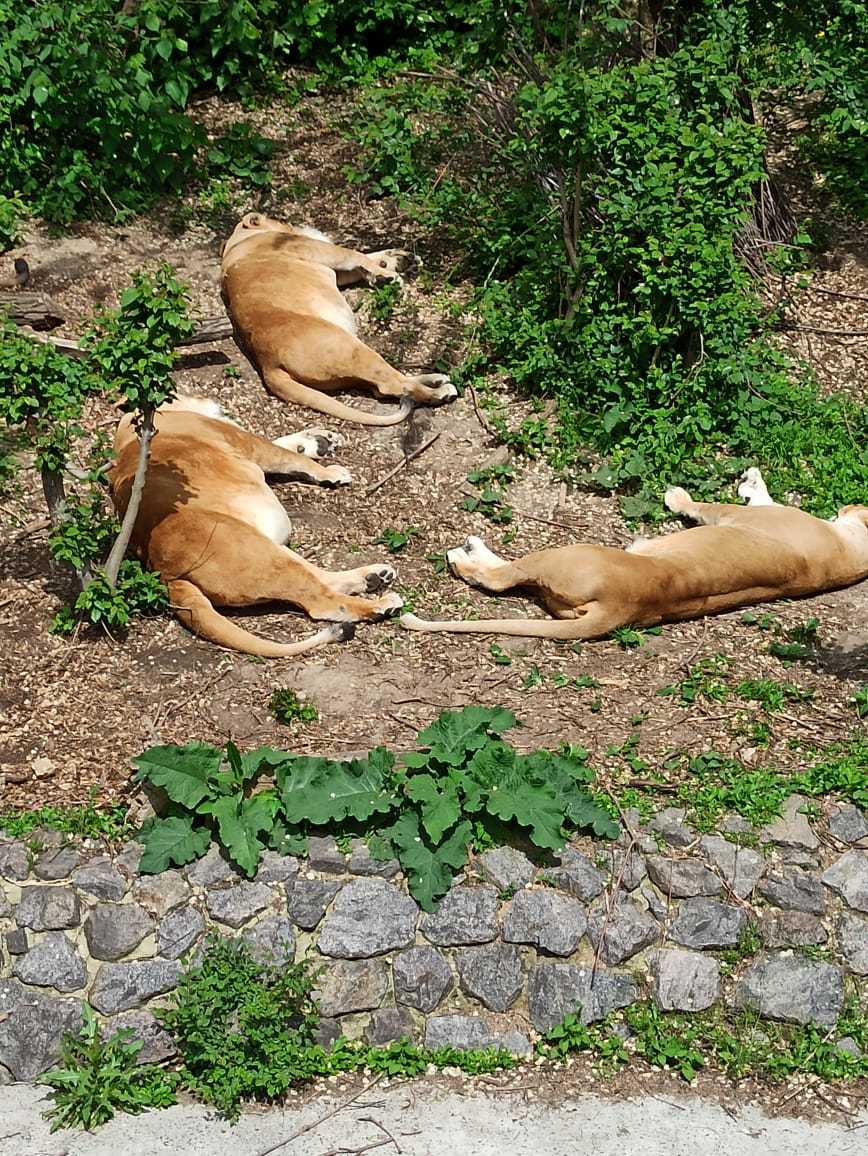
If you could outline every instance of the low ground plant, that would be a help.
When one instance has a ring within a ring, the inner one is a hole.
[[[138,1064],[138,1056],[143,1046],[142,1041],[134,1039],[132,1029],[122,1029],[104,1038],[102,1026],[85,1002],[82,1011],[84,1022],[79,1034],[67,1033],[62,1044],[58,1064],[40,1077],[39,1082],[50,1087],[53,1106],[45,1114],[53,1132],[61,1128],[95,1129],[119,1113],[138,1114],[149,1109],[167,1107],[175,1103],[176,1076],[153,1064]]]
[[[797,1025],[777,1024],[748,1011],[733,1014],[718,1007],[699,1013],[663,1012],[650,1002],[641,1001],[596,1023],[584,1026],[578,1009],[542,1036],[536,1046],[537,1055],[560,1061],[575,1053],[591,1053],[605,1070],[624,1066],[634,1054],[642,1057],[651,1066],[673,1070],[689,1083],[702,1068],[716,1068],[739,1080],[749,1075],[777,1081],[801,1074],[828,1080],[848,1081],[868,1075],[868,1055],[857,1056],[836,1046],[839,1038],[850,1037],[860,1049],[868,1039],[868,1016],[852,992],[847,998],[834,1032],[813,1024]]]
[[[732,757],[711,750],[692,757],[676,753],[654,768],[637,753],[638,741],[609,749],[609,754],[623,760],[632,774],[641,774],[646,784],[633,790],[629,800],[621,794],[622,803],[633,805],[644,798],[646,807],[656,803],[654,780],[658,779],[666,788],[667,796],[686,808],[688,820],[701,831],[713,830],[726,813],[738,813],[756,827],[767,824],[780,815],[783,803],[791,794],[798,793],[817,798],[832,794],[847,799],[864,808],[868,808],[868,743],[860,733],[851,738],[832,744],[813,754],[813,762],[797,771],[774,766],[749,767]]]
[[[507,709],[472,706],[444,714],[418,734],[418,749],[399,755],[379,746],[362,759],[337,761],[263,748],[243,754],[230,742],[223,751],[204,744],[151,747],[136,759],[137,781],[163,789],[171,802],[165,815],[145,822],[140,837],[144,844],[140,870],[153,873],[203,856],[214,838],[245,873],[252,876],[264,847],[304,853],[307,829],[321,827],[365,833],[374,857],[399,859],[411,892],[424,909],[430,910],[465,864],[471,848],[488,831],[501,837],[520,832],[541,850],[559,850],[570,832],[587,827],[604,837],[617,836],[618,826],[589,789],[594,777],[585,751],[574,747],[520,754],[500,737],[518,721]],[[273,775],[274,785],[254,790],[263,774]]]
[[[308,703],[301,700],[295,691],[289,688],[275,689],[269,700],[269,709],[273,717],[280,723],[284,725],[290,725],[294,722],[311,723],[318,721],[319,715],[317,707],[312,703]]]
[[[99,807],[92,799],[85,804],[66,807],[53,805],[31,808],[0,810],[0,828],[9,838],[24,838],[43,829],[56,831],[75,837],[115,841],[130,836],[135,830],[126,817],[125,808],[121,806]]]
[[[385,546],[389,553],[397,553],[404,549],[413,539],[422,533],[419,529],[413,526],[407,526],[400,530],[392,527],[385,528],[380,536],[375,540],[375,544],[380,544]]]
[[[327,1051],[313,1039],[320,1019],[315,996],[317,973],[310,963],[262,962],[255,959],[246,943],[212,934],[207,941],[201,960],[188,968],[171,997],[170,1007],[158,1013],[163,1025],[173,1034],[180,1056],[177,1075],[178,1085],[235,1120],[244,1101],[276,1099],[292,1087],[318,1077],[366,1069],[377,1074],[413,1076],[425,1071],[430,1063],[437,1067],[457,1067],[473,1075],[513,1066],[516,1060],[508,1053],[494,1049],[463,1052],[453,1048],[427,1050],[402,1040],[380,1049],[341,1038]]]

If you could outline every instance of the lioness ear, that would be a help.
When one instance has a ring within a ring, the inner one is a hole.
[[[245,224],[250,227],[259,227],[261,224],[261,216],[257,213],[250,213],[245,219]]]
[[[854,517],[868,527],[868,506],[854,505],[848,505],[839,509],[838,514],[838,518],[847,517]]]

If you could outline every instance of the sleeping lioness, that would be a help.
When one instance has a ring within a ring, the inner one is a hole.
[[[393,425],[405,419],[415,402],[438,404],[451,400],[458,393],[445,374],[431,373],[408,376],[395,369],[357,338],[355,316],[339,289],[358,281],[400,280],[396,261],[405,254],[403,250],[385,250],[367,255],[332,243],[329,238],[313,229],[286,225],[257,213],[246,214],[222,248],[222,294],[240,346],[255,364],[267,387],[278,397],[341,419],[365,425]],[[338,390],[362,386],[383,397],[402,400],[397,414],[384,416],[365,413],[326,395]]]
[[[355,622],[380,619],[398,610],[403,602],[396,593],[378,594],[394,580],[395,570],[387,564],[368,565],[333,573],[312,564],[284,545],[290,534],[290,518],[265,479],[266,472],[327,485],[349,485],[350,473],[340,465],[323,466],[313,459],[333,453],[342,439],[324,430],[307,430],[272,442],[241,429],[223,415],[218,404],[207,399],[182,398],[158,410],[143,494],[132,537],[132,547],[145,564],[160,573],[180,621],[195,633],[222,646],[261,656],[288,656],[352,637]],[[334,624],[302,641],[283,644],[259,638],[216,610],[214,606],[245,607],[275,600],[301,607],[313,618]],[[115,438],[116,459],[109,476],[113,501],[120,517],[128,505],[139,452],[138,438],[129,414],[120,421]]]

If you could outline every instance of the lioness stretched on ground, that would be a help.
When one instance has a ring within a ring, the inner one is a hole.
[[[326,485],[349,485],[350,475],[342,465],[324,466],[311,459],[332,453],[342,439],[324,430],[307,430],[272,442],[247,432],[224,417],[218,405],[209,399],[182,398],[158,411],[145,485],[131,543],[148,567],[159,571],[179,620],[197,634],[220,645],[260,656],[288,656],[352,637],[354,622],[379,619],[397,610],[403,602],[395,592],[371,597],[394,581],[394,568],[380,563],[337,573],[317,568],[283,545],[290,533],[289,517],[265,480],[266,472]],[[311,617],[335,624],[297,643],[281,644],[259,638],[215,610],[214,605],[244,607],[276,600],[303,608]],[[138,455],[138,439],[129,415],[121,420],[115,436],[116,461],[110,472],[111,495],[121,517],[129,501]]]
[[[286,225],[255,212],[245,215],[223,247],[221,265],[222,293],[239,345],[255,364],[268,388],[278,397],[357,424],[385,426],[404,421],[416,401],[436,405],[450,400],[458,394],[446,375],[437,372],[408,376],[395,369],[357,338],[355,316],[339,289],[358,281],[400,280],[396,265],[404,250],[385,250],[367,255],[332,243],[329,238],[313,229]],[[325,395],[335,390],[363,386],[384,397],[401,399],[402,405],[396,415],[370,415]]]
[[[696,617],[783,597],[800,597],[850,585],[868,577],[868,506],[844,506],[832,521],[823,521],[797,509],[773,504],[758,469],[751,469],[739,489],[749,505],[695,503],[683,488],[667,489],[664,500],[670,510],[702,524],[698,527],[633,544],[625,551],[597,545],[576,545],[532,553],[510,564],[490,552],[478,538],[469,537],[463,547],[447,552],[453,571],[470,582],[497,593],[522,586],[538,595],[551,614],[562,621],[540,620],[424,621],[411,614],[402,615],[401,624],[414,630],[491,633],[573,640],[599,637],[622,625],[646,626]]]

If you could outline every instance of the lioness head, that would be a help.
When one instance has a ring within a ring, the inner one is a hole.
[[[252,212],[245,215],[239,222],[230,236],[221,247],[220,254],[222,258],[234,246],[252,235],[273,232],[291,233],[295,231],[292,227],[258,212]]]

